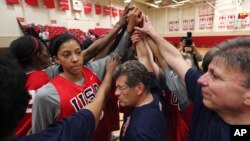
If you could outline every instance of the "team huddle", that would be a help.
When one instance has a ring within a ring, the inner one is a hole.
[[[214,140],[225,141],[230,140],[229,125],[250,125],[250,74],[250,54],[250,38],[244,37],[228,40],[209,50],[204,57],[199,54],[194,44],[184,45],[180,51],[156,32],[147,16],[137,7],[126,7],[124,14],[113,28],[109,32],[84,48],[75,36],[69,33],[65,33],[55,36],[47,46],[39,39],[30,35],[25,35],[11,42],[10,46],[5,51],[1,50],[0,61],[0,103],[2,116],[0,116],[0,139],[4,141],[26,141],[31,140],[42,141],[111,141],[111,132],[119,129],[119,111],[124,113],[124,120],[120,133],[119,141],[210,141]],[[194,57],[202,62],[202,67],[192,63],[186,60]]]

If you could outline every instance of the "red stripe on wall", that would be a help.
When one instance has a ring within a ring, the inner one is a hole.
[[[235,36],[193,36],[192,39],[195,43],[197,47],[213,47],[218,44],[229,39],[231,39],[239,37],[250,37],[250,35],[239,35]],[[178,45],[181,37],[163,37],[167,40],[174,45]]]

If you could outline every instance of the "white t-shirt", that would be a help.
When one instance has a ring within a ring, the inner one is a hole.
[[[44,40],[48,40],[49,38],[49,32],[47,31],[43,31],[45,32],[40,32],[39,35],[39,37],[43,39]]]

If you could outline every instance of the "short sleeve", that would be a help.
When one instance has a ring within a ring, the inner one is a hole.
[[[88,109],[83,109],[72,116],[63,119],[54,124],[53,124],[49,127],[41,132],[28,136],[21,138],[15,139],[15,141],[89,141],[91,136],[94,132],[95,126],[95,121],[94,116],[91,111],[87,110]]]

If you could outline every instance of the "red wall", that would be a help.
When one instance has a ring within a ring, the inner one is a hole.
[[[212,47],[228,39],[230,39],[238,37],[248,37],[246,36],[250,37],[250,35],[239,35],[235,36],[199,36],[201,37],[196,36],[192,37],[192,39],[195,43],[197,47]],[[174,45],[179,43],[181,37],[163,37]]]

